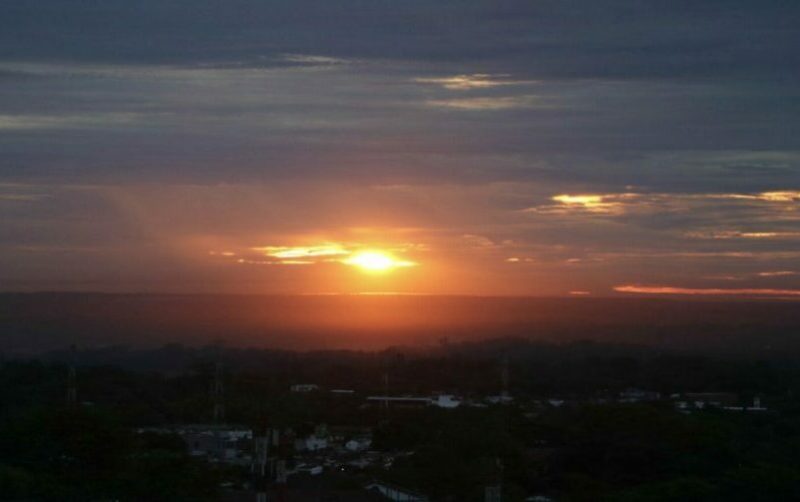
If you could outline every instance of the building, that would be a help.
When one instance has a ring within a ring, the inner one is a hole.
[[[433,406],[450,409],[458,407],[462,404],[462,400],[450,394],[440,394],[432,397],[410,396],[368,396],[366,401],[370,404],[381,405],[385,407],[412,408],[421,408],[429,406]]]
[[[720,392],[705,392],[703,393],[686,393],[682,395],[678,394],[672,396],[675,401],[675,406],[678,410],[686,412],[693,410],[698,410],[710,408],[722,409],[728,407],[733,407],[739,405],[739,397],[736,393]]]
[[[317,435],[313,434],[307,437],[295,439],[294,446],[295,450],[299,452],[308,451],[317,451],[327,449],[329,445],[327,437],[318,437]]]
[[[510,404],[515,400],[512,396],[505,394],[501,394],[499,395],[492,395],[485,397],[484,401],[489,404],[494,404],[505,405]]]
[[[241,465],[250,465],[252,458],[251,454],[253,439],[253,430],[244,427],[228,425],[200,424],[189,424],[169,427],[138,428],[137,433],[176,434],[186,443],[189,454],[195,457],[201,457],[213,462],[220,462]]]
[[[374,481],[365,486],[366,490],[375,492],[381,494],[388,500],[400,502],[425,502],[429,499],[427,497],[411,490],[384,482],[378,481]]]
[[[330,435],[325,424],[318,424],[315,428],[313,433],[305,437],[295,439],[294,446],[296,451],[300,452],[305,451],[317,451],[327,449],[329,446],[329,439]]]
[[[443,408],[450,409],[455,408],[461,405],[462,401],[454,396],[449,394],[441,394],[436,396],[431,400],[431,404],[438,407]]]
[[[289,387],[292,392],[300,392],[300,393],[316,391],[320,390],[319,386],[315,384],[294,384]]]
[[[431,403],[431,398],[425,397],[403,396],[369,396],[366,403],[388,407],[411,408],[423,408],[429,406]]]
[[[354,437],[347,441],[344,445],[345,449],[353,452],[357,452],[366,450],[370,447],[372,443],[372,439],[369,437]]]
[[[659,392],[642,390],[635,388],[629,388],[619,393],[618,402],[623,403],[654,402],[661,399],[661,395]]]
[[[769,410],[761,405],[760,397],[759,396],[754,397],[752,406],[727,406],[722,409],[729,411],[735,411],[758,412],[762,412]]]

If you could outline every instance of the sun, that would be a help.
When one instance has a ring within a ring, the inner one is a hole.
[[[386,272],[399,267],[406,267],[415,265],[415,263],[396,259],[391,255],[387,253],[379,251],[362,251],[354,254],[343,262],[356,267],[364,271],[375,273]]]

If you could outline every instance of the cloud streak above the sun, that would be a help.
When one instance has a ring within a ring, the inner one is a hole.
[[[378,248],[373,245],[368,246],[357,243],[329,243],[305,246],[268,246],[252,247],[241,252],[227,251],[209,251],[209,255],[244,265],[290,265],[342,264],[370,270],[382,270],[417,266],[418,263],[409,259],[398,258],[395,254],[405,254],[409,249],[420,248],[413,245],[397,246],[390,249]]]

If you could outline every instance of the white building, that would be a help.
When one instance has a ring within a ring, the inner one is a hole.
[[[347,441],[344,446],[347,450],[355,452],[367,450],[372,444],[372,440],[366,436],[362,438],[353,438]]]
[[[441,394],[436,396],[431,400],[431,404],[438,407],[450,409],[455,408],[461,405],[462,401],[454,396],[449,394]]]
[[[484,399],[486,403],[493,404],[499,404],[503,405],[512,403],[515,399],[511,396],[506,394],[499,395],[492,395],[488,396]]]

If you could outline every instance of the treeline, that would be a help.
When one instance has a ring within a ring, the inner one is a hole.
[[[414,451],[413,455],[400,457],[387,475],[390,481],[428,494],[435,500],[482,500],[484,487],[503,484],[504,501],[520,501],[533,494],[547,495],[555,500],[582,501],[709,501],[796,500],[800,499],[800,417],[796,414],[734,414],[714,411],[685,415],[663,405],[637,404],[633,405],[593,405],[545,410],[533,417],[514,408],[434,410],[389,419],[376,428],[375,442],[379,448]]]

